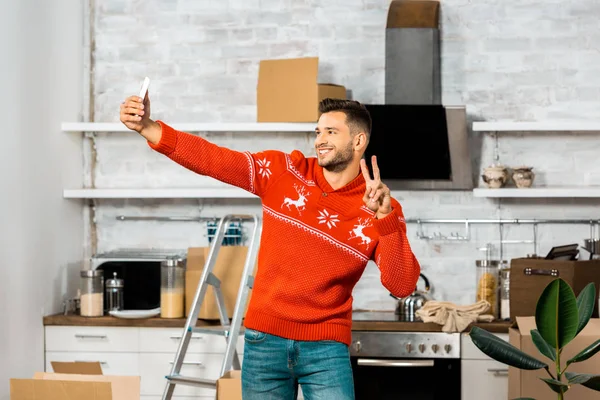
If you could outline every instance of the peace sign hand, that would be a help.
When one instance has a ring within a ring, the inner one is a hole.
[[[380,219],[383,218],[392,211],[391,204],[391,197],[389,188],[381,182],[379,168],[378,168],[376,156],[372,156],[371,160],[374,177],[372,180],[368,170],[365,159],[361,159],[360,164],[362,173],[366,183],[366,191],[363,200],[369,209],[376,213],[376,218]]]

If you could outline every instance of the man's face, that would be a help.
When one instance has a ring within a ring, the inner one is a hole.
[[[344,170],[353,159],[354,155],[353,142],[353,137],[350,133],[350,129],[346,123],[346,117],[344,113],[338,111],[325,113],[320,116],[316,130],[315,147],[318,165],[332,172],[339,172]]]

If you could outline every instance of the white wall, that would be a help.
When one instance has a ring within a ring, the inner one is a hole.
[[[97,47],[95,55],[96,114],[98,121],[118,121],[118,104],[124,97],[136,92],[145,74],[151,77],[152,114],[169,122],[254,121],[256,80],[259,59],[318,55],[320,59],[320,81],[344,84],[360,102],[384,102],[384,37],[389,0],[310,1],[306,0],[224,0],[220,1],[170,0],[135,2],[104,0],[97,2],[95,39]],[[517,0],[497,1],[445,0],[441,2],[443,102],[466,104],[470,119],[487,120],[599,119],[600,113],[600,59],[597,15],[600,5],[596,0],[569,2],[554,0]],[[261,210],[253,203],[241,201],[175,202],[101,201],[98,208],[99,246],[102,251],[119,247],[181,247],[205,243],[197,224],[186,223],[118,222],[114,217],[121,214],[214,216],[232,209]],[[550,133],[502,135],[499,142],[501,161],[510,166],[531,164],[538,175],[536,184],[579,185],[600,183],[600,138],[599,134]],[[400,197],[407,218],[597,218],[598,200],[495,200],[474,198],[470,192],[401,192]],[[207,186],[215,183],[191,173],[152,151],[136,135],[108,134],[99,137],[96,182],[99,187]],[[435,297],[463,303],[475,301],[475,260],[485,255],[476,249],[498,240],[498,227],[476,226],[469,242],[436,243],[416,239],[416,225],[408,226],[412,246],[436,290]],[[211,140],[237,149],[256,150],[268,147],[287,150],[298,148],[311,154],[310,137],[299,134],[275,136],[250,134],[231,136],[210,136]],[[393,301],[379,282],[378,269],[369,267],[355,291],[355,307],[392,308]],[[544,254],[554,245],[582,241],[588,234],[587,226],[557,226],[539,226],[539,254]],[[487,136],[473,133],[475,156],[482,158],[475,173],[493,162],[493,141]],[[531,239],[531,226],[506,227],[506,239]],[[523,256],[533,252],[532,245],[507,245],[505,257]],[[447,234],[460,226],[427,227]]]
[[[0,400],[9,400],[9,377],[30,377],[44,368],[42,316],[60,311],[63,295],[69,285],[77,284],[76,277],[82,255],[83,218],[82,205],[62,199],[62,187],[80,186],[82,181],[81,138],[60,133],[61,120],[79,120],[82,98],[82,28],[83,14],[81,2],[72,0],[57,0],[50,2],[31,0],[9,0],[2,3],[0,15],[0,52],[2,56],[0,75],[0,119],[2,123],[0,134],[0,323]]]

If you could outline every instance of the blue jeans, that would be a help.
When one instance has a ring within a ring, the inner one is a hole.
[[[246,328],[242,370],[242,386],[243,400],[292,400],[297,398],[299,384],[305,400],[354,400],[354,385],[349,350],[346,344],[333,341],[300,341],[290,340]]]

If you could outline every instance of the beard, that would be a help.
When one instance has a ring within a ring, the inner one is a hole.
[[[340,172],[346,169],[347,166],[349,165],[353,158],[352,142],[349,142],[346,146],[339,150],[334,148],[335,153],[334,157],[328,160],[324,161],[318,157],[318,148],[317,151],[317,155],[318,165],[331,172]]]

